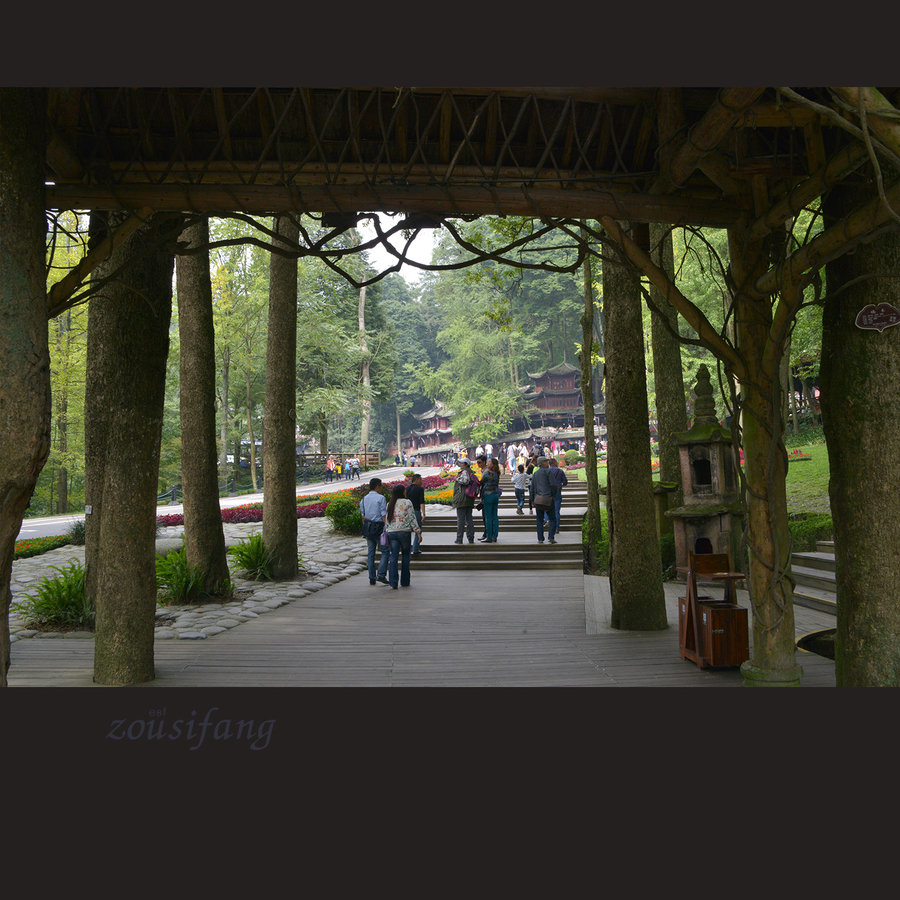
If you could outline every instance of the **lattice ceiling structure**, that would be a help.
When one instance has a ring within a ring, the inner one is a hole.
[[[293,211],[351,214],[361,211],[412,212],[440,218],[489,214],[546,217],[614,217],[619,220],[727,227],[749,206],[760,216],[794,193],[793,206],[801,205],[865,162],[866,148],[835,123],[835,115],[846,115],[826,88],[799,89],[795,100],[771,88],[283,88],[66,88],[51,89],[48,107],[51,134],[47,172],[49,209],[154,209],[222,214],[237,210],[259,215]],[[788,217],[776,210],[760,228],[773,227]]]

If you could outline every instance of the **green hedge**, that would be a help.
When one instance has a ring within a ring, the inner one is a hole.
[[[816,542],[820,540],[833,540],[833,524],[832,515],[800,515],[790,518],[788,524],[793,540],[793,552],[814,551],[816,547]]]

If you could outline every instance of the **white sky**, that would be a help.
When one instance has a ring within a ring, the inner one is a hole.
[[[431,263],[434,238],[437,233],[436,229],[422,229],[410,248],[408,255],[417,262],[424,263]],[[379,247],[372,250],[367,251],[374,265],[383,268],[393,264],[397,260],[386,251]],[[410,284],[417,282],[422,275],[422,271],[404,264],[399,273]],[[387,230],[394,225],[401,219],[402,215],[390,215],[382,213],[380,217],[382,231]],[[366,222],[359,222],[358,229],[363,240],[368,240],[375,237],[375,230]],[[398,252],[402,251],[404,240],[402,235],[398,234],[391,239],[390,243]]]

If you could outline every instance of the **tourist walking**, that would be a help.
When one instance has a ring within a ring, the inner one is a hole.
[[[534,471],[532,479],[533,499],[534,508],[536,512],[536,527],[538,543],[544,543],[544,525],[545,515],[549,523],[549,544],[556,544],[555,537],[557,529],[557,522],[555,508],[555,495],[557,488],[549,467],[549,461],[547,457],[541,456],[538,460],[538,467]]]
[[[420,528],[424,524],[425,518],[425,493],[422,484],[422,478],[421,474],[417,473],[412,476],[411,483],[406,491],[406,498],[412,503],[415,515]],[[411,555],[421,555],[419,534],[414,533],[412,539],[412,544]]]
[[[375,560],[376,553],[380,545],[380,538],[385,525],[385,519],[387,508],[387,502],[380,490],[382,483],[381,478],[373,477],[369,483],[369,490],[360,501],[359,506],[363,519],[362,530],[367,541],[368,549],[367,563],[370,585],[375,585],[377,581],[387,584],[386,572],[388,567],[389,556],[388,547],[382,547],[382,551],[380,563],[376,573]]]
[[[389,544],[390,554],[388,566],[388,580],[392,589],[397,589],[399,580],[399,586],[406,587],[410,586],[410,571],[411,537],[413,532],[417,532],[420,542],[422,538],[421,529],[416,519],[412,504],[406,497],[406,485],[398,484],[393,487],[386,511],[386,528]]]
[[[562,490],[568,483],[568,479],[563,469],[559,466],[556,458],[549,458],[549,464],[550,470],[557,487],[557,492],[554,497],[557,525],[556,530],[558,533],[561,529],[561,512]]]
[[[454,482],[454,489],[451,504],[456,510],[457,520],[457,533],[455,543],[462,544],[463,534],[467,536],[469,544],[474,544],[474,524],[472,512],[480,486],[479,481],[472,471],[467,459],[459,460],[460,470]]]
[[[524,465],[519,464],[515,473],[512,479],[515,496],[516,497],[517,511],[517,515],[525,515],[523,510],[525,501],[526,491],[530,478],[526,472]]]
[[[499,527],[498,507],[500,494],[500,467],[496,458],[491,457],[487,461],[487,466],[481,481],[481,497],[483,505],[483,513],[485,528],[485,535],[480,541],[485,542],[497,542]]]
[[[335,464],[333,457],[330,454],[325,465],[325,483],[330,483],[333,479]]]

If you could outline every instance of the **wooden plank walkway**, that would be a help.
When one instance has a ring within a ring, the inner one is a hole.
[[[595,608],[586,618],[584,576],[578,571],[477,571],[414,571],[411,587],[394,591],[382,585],[370,586],[365,572],[279,608],[227,632],[202,641],[157,641],[155,649],[156,677],[149,687],[733,687],[742,685],[739,669],[703,670],[679,658],[675,599],[684,590],[679,584],[666,584],[669,628],[656,632],[621,632],[604,625],[602,610],[588,634],[587,621],[598,614]],[[9,683],[13,687],[91,687],[94,645],[92,639],[34,638],[13,643]],[[804,668],[803,686],[834,686],[834,663],[821,657],[798,651],[798,661]],[[797,607],[797,635],[834,625],[833,616]]]

